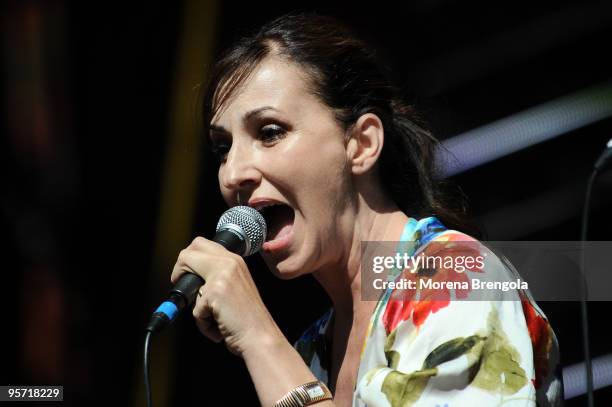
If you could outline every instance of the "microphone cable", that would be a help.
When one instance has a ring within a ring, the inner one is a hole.
[[[588,293],[587,278],[585,268],[586,259],[585,252],[588,233],[588,229],[590,206],[592,191],[595,181],[601,170],[612,155],[612,139],[610,139],[607,144],[606,148],[595,163],[592,171],[588,179],[582,216],[581,235],[581,242],[582,246],[581,255],[581,279],[582,283],[581,304],[582,331],[583,345],[583,353],[585,361],[587,394],[588,407],[594,407],[593,381],[592,362],[590,354],[589,332],[588,311],[587,301]]]
[[[582,289],[580,305],[581,310],[582,328],[583,356],[585,361],[588,407],[594,407],[593,383],[592,370],[592,363],[590,355],[589,334],[588,312],[587,301],[588,292],[585,268],[585,254],[590,204],[590,199],[593,185],[598,173],[598,169],[594,169],[591,174],[587,183],[585,200],[582,217],[581,238],[582,249],[581,252],[581,282]]]
[[[149,374],[150,370],[149,365],[149,360],[150,348],[152,332],[148,330],[146,332],[144,346],[144,382],[146,399],[147,407],[152,407],[152,396],[150,384],[150,378]]]

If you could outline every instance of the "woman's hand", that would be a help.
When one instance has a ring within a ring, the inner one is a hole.
[[[193,312],[198,327],[203,334],[215,342],[224,341],[230,351],[242,357],[250,374],[262,405],[270,406],[288,392],[299,385],[315,380],[314,376],[295,349],[291,346],[277,326],[261,299],[243,258],[230,252],[217,243],[198,236],[187,248],[181,251],[170,278],[174,284],[184,272],[193,272],[203,277],[206,282],[200,289],[202,295],[197,297]],[[321,403],[321,407],[334,405],[329,400]]]
[[[263,303],[249,271],[242,257],[227,250],[220,244],[198,236],[188,247],[180,252],[172,273],[171,279],[174,284],[184,272],[191,272],[199,275],[207,282],[200,288],[193,311],[197,326],[205,336],[216,342],[224,341],[229,350],[242,358],[246,352],[264,342],[277,341],[282,334]]]

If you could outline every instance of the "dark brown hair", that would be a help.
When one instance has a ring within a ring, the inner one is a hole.
[[[401,100],[398,88],[392,84],[379,62],[373,49],[337,20],[330,17],[313,14],[300,13],[281,16],[265,25],[255,34],[242,38],[232,47],[225,52],[212,70],[203,100],[204,130],[208,134],[208,126],[213,118],[233,94],[266,56],[277,55],[301,67],[307,74],[311,91],[324,103],[335,112],[335,117],[345,130],[349,129],[362,114],[369,113],[377,114],[384,125],[385,143],[378,162],[381,183],[385,192],[389,195],[403,212],[412,217],[437,216],[447,227],[478,235],[473,225],[465,220],[466,205],[463,196],[455,193],[453,200],[449,199],[447,182],[437,178],[434,161],[435,151],[441,145],[422,124],[413,108]]]

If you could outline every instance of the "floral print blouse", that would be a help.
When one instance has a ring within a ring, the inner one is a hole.
[[[527,290],[517,289],[512,292],[514,300],[457,301],[456,298],[465,298],[470,293],[455,293],[456,297],[428,299],[426,295],[414,296],[394,296],[394,290],[388,288],[383,292],[371,317],[362,350],[356,385],[353,395],[353,407],[385,407],[526,406],[562,406],[563,394],[557,339],[544,314],[535,303]],[[317,378],[327,384],[331,345],[329,328],[333,313],[331,309],[302,335],[295,346]],[[462,233],[446,229],[434,216],[418,220],[409,218],[400,241],[413,243],[402,247],[410,255],[415,255],[434,246],[431,242],[478,241]],[[465,273],[488,274],[503,273],[518,277],[511,265],[494,255],[490,255],[480,269],[472,268]],[[482,244],[478,250],[486,250]]]

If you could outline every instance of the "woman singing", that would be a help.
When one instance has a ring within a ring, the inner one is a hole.
[[[429,252],[436,242],[478,241],[454,229],[462,229],[460,218],[447,208],[434,173],[433,156],[438,142],[418,124],[412,109],[404,104],[376,61],[373,51],[341,24],[328,17],[300,14],[280,17],[250,37],[241,39],[214,67],[204,101],[206,136],[219,160],[218,184],[227,205],[248,205],[261,211],[268,222],[268,236],[261,253],[269,269],[281,279],[291,279],[311,273],[328,294],[334,307],[306,331],[295,346],[289,343],[264,305],[243,258],[200,236],[180,253],[171,277],[174,282],[185,272],[195,272],[205,279],[193,310],[197,326],[206,337],[225,344],[230,351],[243,358],[263,406],[452,406],[539,406],[561,405],[562,389],[557,373],[558,347],[552,328],[527,291],[513,290],[514,300],[455,301],[462,296],[455,292],[453,299],[394,293],[392,289],[383,290],[376,301],[363,301],[363,274],[372,272],[362,268],[361,246],[364,241],[413,242],[404,249],[412,254]],[[511,267],[491,255],[483,267],[474,266],[463,275],[512,274]]]

